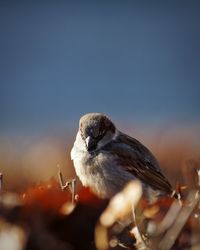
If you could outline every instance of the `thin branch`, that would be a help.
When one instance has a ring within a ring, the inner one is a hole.
[[[3,186],[3,175],[4,174],[0,173],[0,192],[2,192]]]
[[[187,198],[186,203],[187,203],[191,204],[183,207],[182,208],[175,221],[173,226],[169,229],[165,236],[161,241],[159,245],[159,249],[164,250],[169,250],[174,244],[177,238],[183,227],[187,221],[189,217],[198,203],[200,199],[199,191],[198,191],[195,190],[190,192]]]
[[[131,204],[132,215],[133,219],[134,226],[131,231],[131,232],[134,236],[136,240],[136,245],[138,250],[142,250],[149,249],[149,248],[146,243],[142,236],[142,235],[138,227],[136,218],[135,209],[135,205],[133,204]]]
[[[61,173],[60,167],[61,166],[57,165],[58,169],[58,177],[61,189],[64,190],[66,190],[68,188],[70,191],[72,195],[72,204],[74,204],[75,200],[75,194],[76,184],[76,180],[75,178],[69,181],[66,181],[65,183],[63,176],[62,171]]]

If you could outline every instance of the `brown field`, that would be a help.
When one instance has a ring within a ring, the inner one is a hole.
[[[105,226],[101,221],[97,222],[100,215],[104,210],[109,201],[102,201],[93,196],[87,189],[83,189],[78,180],[76,192],[80,195],[75,205],[71,205],[71,195],[69,191],[61,191],[58,181],[58,170],[57,166],[59,163],[63,176],[67,179],[75,178],[75,174],[70,157],[70,151],[73,141],[71,133],[62,135],[30,137],[20,136],[16,137],[0,136],[0,171],[3,175],[3,181],[0,205],[0,244],[3,250],[34,249],[97,249],[123,249],[122,245],[128,249],[143,249],[134,245],[135,239],[129,232],[130,226],[124,225],[122,235],[117,233],[113,225]],[[150,206],[140,202],[138,206],[140,211],[140,219],[143,218],[141,233],[148,234],[148,228],[156,223],[158,232],[167,213],[173,220],[169,227],[165,227],[161,233],[147,237],[146,249],[200,249],[199,191],[197,170],[200,169],[200,146],[199,125],[181,126],[174,126],[166,126],[162,128],[142,128],[126,129],[127,133],[135,137],[148,146],[158,159],[164,171],[173,185],[181,190],[183,201],[180,210],[174,200],[167,197]],[[175,234],[174,245],[170,246],[165,242],[170,242],[170,233]],[[11,201],[8,207],[6,199]],[[99,240],[106,244],[99,245]],[[176,220],[180,214],[182,219]],[[176,210],[169,211],[174,206]],[[9,242],[13,243],[10,249]],[[177,209],[181,211],[175,213]],[[122,221],[125,220],[123,215]]]

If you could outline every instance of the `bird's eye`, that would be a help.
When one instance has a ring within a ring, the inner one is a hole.
[[[96,131],[95,128],[90,128],[89,131],[89,133],[88,133],[91,137],[96,138],[98,135],[97,129]]]
[[[101,135],[105,134],[105,130],[103,130],[99,132],[99,135]]]

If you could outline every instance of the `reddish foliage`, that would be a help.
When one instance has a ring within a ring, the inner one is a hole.
[[[86,188],[82,187],[79,192],[78,195],[78,199],[79,203],[86,205],[89,205],[95,208],[95,207],[97,208],[103,204],[106,204],[104,203],[108,201],[102,201],[104,200],[100,199],[91,192],[89,188]]]
[[[66,192],[62,191],[58,183],[55,179],[52,179],[46,183],[42,183],[34,187],[28,188],[22,195],[22,199],[25,205],[32,206],[32,205],[36,205],[46,210],[51,210],[58,211],[65,202],[70,201],[71,201],[71,196],[69,192]]]
[[[28,188],[26,191],[21,194],[22,200],[25,206],[30,206],[28,207],[35,205],[45,210],[53,210],[54,212],[58,212],[62,206],[64,204],[67,202],[71,202],[71,194],[69,189],[62,191],[60,187],[58,182],[54,179],[53,178],[48,181],[49,182],[44,182],[40,184],[33,187]],[[98,208],[100,206],[106,202],[100,199],[91,192],[89,188],[86,188],[82,187],[76,196],[79,204],[87,205]]]

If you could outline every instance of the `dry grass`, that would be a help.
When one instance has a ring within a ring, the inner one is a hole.
[[[61,166],[62,173],[66,180],[61,180],[63,187],[66,181],[75,176],[72,164],[69,158],[69,154],[72,143],[62,136],[35,138],[31,139],[23,138],[13,139],[1,138],[0,149],[0,170],[3,174],[3,182],[0,181],[1,192],[0,199],[0,250],[23,250],[84,249],[90,250],[97,249],[101,250],[110,249],[158,249],[163,250],[176,249],[195,250],[200,249],[200,196],[199,192],[200,176],[200,146],[198,128],[193,127],[185,129],[159,130],[159,133],[152,132],[150,136],[136,129],[133,134],[153,150],[166,174],[174,186],[178,183],[177,187],[182,193],[183,200],[181,204],[172,198],[164,197],[153,204],[148,204],[141,196],[140,184],[134,183],[109,202],[100,200],[90,193],[88,189],[83,189],[79,182],[77,186],[78,197],[73,194],[73,205],[71,192],[67,190],[62,191],[59,184],[57,164]]]

